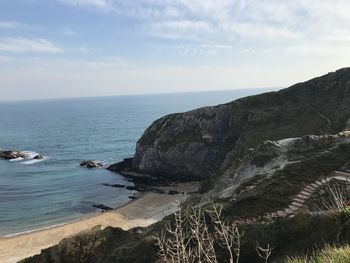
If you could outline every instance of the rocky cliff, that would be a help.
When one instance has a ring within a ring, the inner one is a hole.
[[[299,137],[310,134],[318,135],[327,134],[334,134],[350,127],[350,68],[345,68],[305,82],[303,82],[277,92],[272,92],[244,98],[225,104],[212,107],[206,107],[183,113],[171,114],[155,121],[144,133],[137,143],[133,164],[133,169],[140,172],[172,180],[185,180],[204,179],[218,172],[222,173],[238,159],[246,149],[257,146],[267,140],[279,140],[291,137]]]
[[[266,141],[262,144],[252,149],[247,150],[242,159],[233,163],[227,167],[223,175],[215,179],[214,188],[206,193],[202,194],[202,203],[212,202],[218,199],[229,212],[227,214],[237,217],[241,216],[247,218],[272,212],[283,211],[288,208],[294,199],[306,186],[314,183],[318,180],[323,180],[327,177],[333,176],[335,171],[343,171],[350,174],[350,130],[331,135],[307,135],[302,137],[285,139],[277,141]],[[295,214],[300,210],[294,210]]]
[[[154,122],[144,133],[138,142],[134,158],[112,165],[108,169],[130,173],[137,171],[172,180],[208,179],[203,184],[213,182],[205,193],[194,196],[186,201],[192,206],[198,206],[213,202],[222,205],[224,218],[238,222],[251,222],[243,225],[244,237],[242,245],[240,262],[256,262],[261,259],[255,253],[257,241],[262,241],[274,247],[271,259],[280,262],[289,255],[298,255],[307,253],[328,243],[334,244],[338,238],[339,228],[337,217],[327,213],[315,216],[309,210],[308,197],[318,198],[322,191],[306,192],[308,186],[325,181],[336,170],[350,173],[350,68],[346,68],[283,90],[240,99],[229,103],[213,107],[207,107],[188,112],[168,115]],[[172,218],[170,217],[145,229],[133,229],[126,232],[119,229],[108,228],[104,230],[95,230],[64,240],[54,247],[43,250],[41,254],[22,262],[137,262],[158,262],[154,236],[158,234]],[[347,245],[350,241],[349,227],[344,227],[343,241]],[[296,207],[294,201],[299,198],[302,192],[301,206]],[[279,211],[286,211],[288,217],[280,217]],[[277,214],[278,220],[271,216],[262,217],[266,215]],[[256,218],[266,218],[258,224]]]

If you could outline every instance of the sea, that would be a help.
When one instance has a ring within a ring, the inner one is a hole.
[[[95,160],[108,164],[120,161],[134,154],[136,143],[144,131],[154,120],[167,114],[186,111],[200,107],[225,103],[241,97],[273,90],[271,89],[244,89],[240,90],[146,95],[44,100],[0,102],[0,149],[26,151],[28,155],[27,159],[0,160],[0,236],[9,236],[62,224],[101,212],[92,205],[101,204],[114,208],[120,207],[130,201],[129,197],[135,193],[124,188],[113,188],[104,184],[133,184],[120,175],[104,169],[89,169],[80,167],[79,163],[84,160]],[[45,157],[41,160],[32,159],[38,153]]]

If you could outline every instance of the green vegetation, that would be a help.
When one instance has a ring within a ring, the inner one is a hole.
[[[283,263],[305,262],[334,263],[350,262],[345,260],[350,257],[350,249],[347,244],[350,244],[350,217],[346,217],[345,221],[342,221],[342,228],[338,219],[342,212],[336,212],[317,216],[313,216],[309,214],[298,214],[293,218],[281,218],[269,223],[263,222],[247,225],[238,226],[237,231],[241,232],[239,251],[239,263],[265,262],[257,252],[257,247],[264,248],[270,248],[270,254],[268,262]],[[217,220],[213,223],[209,214],[197,221],[201,223],[204,230],[199,232],[205,234],[205,231],[209,231],[207,236],[201,237],[206,241],[213,237],[218,238],[223,235],[218,233]],[[165,231],[170,228],[173,231],[183,231],[179,237],[185,237],[192,240],[193,237],[188,237],[186,229],[198,225],[190,221],[190,227],[186,225],[188,221],[183,218],[180,224],[178,219],[174,224],[174,218],[168,217],[167,224],[172,223],[171,227],[166,228],[165,223],[160,227]],[[227,248],[220,243],[220,239],[213,239],[213,242],[218,242],[211,249],[215,248],[215,258],[220,262],[229,262],[230,255]],[[179,240],[174,238],[174,232],[171,232],[172,238],[168,240],[162,239],[163,245],[167,242],[172,245],[174,245],[174,240]],[[306,255],[309,260],[319,257],[319,261],[305,261]],[[323,261],[321,260],[329,256],[334,261]],[[198,238],[194,241],[185,244],[198,244]],[[337,241],[340,229],[342,231],[339,242]],[[179,262],[198,262],[189,260]],[[193,251],[188,246],[186,251]],[[336,261],[339,259],[344,258],[344,261]],[[207,220],[203,223],[204,217]],[[333,244],[331,248],[328,244]],[[207,262],[217,262],[215,260]],[[237,251],[238,246],[234,247]],[[222,222],[228,222],[223,219]],[[236,262],[237,256],[234,256]],[[174,251],[174,247],[170,248]]]
[[[155,241],[152,233],[153,229],[157,229],[157,225],[155,225],[151,228],[143,229],[134,229],[129,231],[125,231],[119,228],[108,227],[102,231],[97,227],[90,231],[81,233],[73,237],[62,240],[59,244],[44,250],[40,254],[24,260],[20,263],[48,263],[46,262],[57,263],[66,262],[73,263],[88,262],[100,263],[105,262],[132,263],[149,263],[157,261],[157,249],[155,245]]]
[[[311,256],[310,257],[306,256],[302,256],[291,258],[286,260],[285,263],[306,263],[304,262],[313,263],[349,263],[350,261],[350,246],[348,245],[341,247],[336,247],[328,245],[325,248],[315,253]]]
[[[230,199],[225,200],[221,200],[225,207],[224,213],[230,218],[235,218],[245,216],[254,216],[258,214],[262,214],[268,212],[273,212],[286,207],[289,203],[292,197],[299,193],[305,185],[313,182],[323,176],[329,175],[340,167],[350,159],[350,144],[345,145],[341,145],[326,152],[317,152],[304,157],[303,161],[289,164],[283,170],[279,171],[269,178],[263,178],[257,177],[241,185],[237,190],[238,195],[237,199],[234,203]],[[259,187],[250,187],[255,185]]]
[[[317,216],[306,214],[299,214],[292,218],[281,218],[269,223],[264,222],[247,225],[239,226],[239,232],[242,233],[240,249],[239,263],[266,262],[257,254],[257,243],[262,248],[273,248],[268,262],[285,263],[294,263],[305,262],[306,254],[310,260],[312,255],[315,260],[308,262],[345,263],[348,259],[350,239],[350,219],[347,209],[342,212],[330,213]],[[169,216],[165,220],[147,228],[139,228],[127,231],[116,228],[110,228],[83,233],[74,237],[64,240],[54,247],[45,250],[39,255],[23,261],[27,263],[66,262],[126,262],[137,262],[141,263],[154,262],[159,258],[155,236],[166,230],[167,225],[175,220],[175,216]],[[219,246],[215,246],[218,262],[226,262],[225,259],[229,256],[226,250]],[[211,233],[215,233],[215,225],[211,224],[209,219],[207,227]],[[333,259],[329,261],[321,261],[328,258]]]

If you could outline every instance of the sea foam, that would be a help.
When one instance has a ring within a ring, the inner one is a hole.
[[[44,161],[46,158],[45,157],[41,159],[34,159],[22,162],[20,163],[23,164],[27,164],[28,165],[38,163]]]
[[[29,165],[41,162],[47,159],[48,158],[44,157],[41,159],[34,159],[35,155],[36,156],[40,154],[34,151],[23,151],[23,153],[27,156],[24,158],[17,158],[12,160],[22,161],[21,164]],[[22,160],[26,160],[24,161]]]
[[[24,158],[20,157],[17,158],[9,160],[11,162],[15,162],[24,160]]]

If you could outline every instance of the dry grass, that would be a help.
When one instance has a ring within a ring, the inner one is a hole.
[[[240,257],[241,241],[243,234],[237,227],[223,220],[221,213],[223,209],[213,206],[213,209],[204,213],[200,210],[192,209],[179,211],[175,213],[173,222],[167,224],[166,230],[156,237],[157,243],[159,250],[158,254],[163,262],[180,263],[190,263],[194,262],[205,263],[219,263],[218,251],[218,247],[226,252],[227,258],[227,262],[234,263],[238,263]]]

